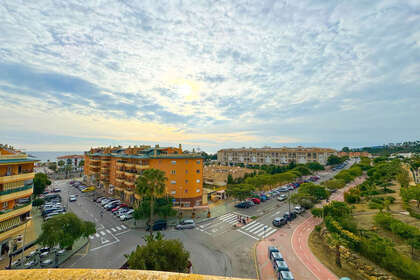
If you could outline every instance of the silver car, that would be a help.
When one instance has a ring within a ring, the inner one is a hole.
[[[190,229],[195,228],[195,224],[194,220],[190,220],[192,219],[188,220],[185,220],[181,222],[181,223],[176,226],[176,229],[180,230],[185,229]]]

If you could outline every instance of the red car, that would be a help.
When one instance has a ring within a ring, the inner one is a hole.
[[[112,212],[113,213],[123,207],[130,207],[126,204],[121,204],[111,210]]]
[[[251,201],[255,204],[260,204],[261,203],[260,199],[256,198],[250,198]]]

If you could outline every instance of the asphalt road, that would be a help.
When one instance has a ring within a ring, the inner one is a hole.
[[[254,257],[254,247],[257,241],[267,238],[276,232],[278,228],[272,227],[272,220],[277,216],[282,216],[284,212],[288,211],[289,207],[287,201],[279,202],[275,198],[248,209],[236,209],[210,221],[199,224],[193,229],[180,231],[170,228],[162,232],[166,239],[179,239],[190,253],[194,273],[249,278],[257,278]],[[93,268],[119,268],[125,261],[124,255],[130,253],[137,245],[145,243],[143,238],[147,233],[140,229],[131,229],[117,218],[94,202],[91,195],[82,193],[69,185],[69,180],[53,181],[53,186],[62,189],[63,204],[68,204],[68,209],[83,219],[95,222],[97,226],[97,233],[90,238],[88,247],[82,250],[67,261],[62,267]],[[243,217],[257,216],[257,219],[238,228],[234,227],[239,215]],[[327,180],[333,177],[336,172],[321,174],[321,181]],[[77,202],[68,202],[68,194],[79,194]],[[103,217],[99,214],[104,211]],[[291,208],[295,207],[292,203]]]

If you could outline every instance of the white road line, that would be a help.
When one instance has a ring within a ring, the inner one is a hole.
[[[233,218],[237,218],[236,217],[235,215],[229,215],[229,216],[221,218],[218,220],[224,221],[229,220]]]
[[[106,229],[106,232],[110,234],[112,232],[110,230]]]
[[[235,224],[238,222],[236,220],[232,220],[232,221],[225,222],[231,224]]]
[[[114,233],[116,230],[115,228],[111,228],[111,229]]]
[[[128,228],[124,225],[121,225],[121,228],[126,229]]]
[[[237,219],[236,217],[232,217],[229,219],[224,220],[224,222],[228,223],[232,223],[230,222],[235,221],[236,223]]]
[[[247,231],[252,233],[259,230],[264,227],[264,224],[257,223],[259,224],[251,229],[247,229]]]
[[[116,226],[117,230],[121,230],[121,229],[118,225],[117,228]]]
[[[249,234],[238,229],[237,231],[243,234],[256,240],[260,240],[259,239]]]
[[[95,237],[92,235],[88,237],[91,239],[93,239]]]
[[[100,236],[97,232],[95,235],[98,239]]]
[[[266,233],[265,237],[268,237],[272,234],[278,230],[276,229],[272,229],[272,230]]]
[[[103,231],[101,231],[100,234],[104,236],[105,235],[107,234]]]
[[[262,224],[258,222],[254,222],[256,223],[251,226],[247,228],[248,231],[252,229],[253,228],[257,227]]]
[[[248,228],[252,225],[255,224],[255,221],[252,222],[248,224],[241,228],[244,229]]]
[[[114,235],[117,236],[118,236],[126,233],[131,231],[131,229],[121,232],[118,233]]]
[[[264,231],[265,224],[264,226],[263,224],[263,227],[254,232],[251,232],[255,234],[256,234],[256,235],[262,231]]]
[[[265,231],[265,235],[264,235],[264,231],[258,234],[259,237],[263,236],[263,234],[266,238],[268,236],[270,232],[275,231],[275,229],[273,229],[270,227]]]

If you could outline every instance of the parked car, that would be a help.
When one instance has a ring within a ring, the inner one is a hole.
[[[45,267],[49,266],[54,262],[50,259],[48,259],[41,262],[41,267]]]
[[[121,204],[120,204],[112,209],[111,210],[112,214],[113,213],[117,211],[121,208],[128,207],[128,205],[123,203]]]
[[[298,213],[299,214],[301,214],[305,212],[305,208],[300,206],[296,206],[295,208],[294,206],[294,211]]]
[[[152,227],[153,231],[155,231],[166,230],[167,226],[167,221],[165,220],[158,220],[153,223],[153,229]],[[147,224],[146,229],[146,231],[149,231],[150,229],[150,224]]]
[[[185,229],[190,229],[195,228],[195,224],[194,220],[190,219],[186,220],[185,220],[181,222],[181,223],[176,226],[176,229],[180,230]]]
[[[288,187],[286,186],[282,187],[278,190],[281,192],[287,192],[288,191]]]
[[[278,227],[280,227],[286,224],[287,224],[287,219],[283,217],[278,217],[274,218],[272,222],[273,226]]]
[[[57,188],[55,188],[54,187],[53,192],[61,192],[61,189]]]
[[[129,210],[125,213],[120,216],[120,220],[124,221],[133,218],[133,215],[134,211],[135,210],[131,209]]]
[[[251,206],[246,200],[245,202],[241,202],[235,205],[236,208],[250,208]]]
[[[253,197],[254,198],[249,198],[248,201],[251,201],[255,204],[260,204],[261,202],[261,200],[257,198]]]
[[[297,217],[296,213],[292,211],[293,212],[288,213],[290,212],[285,212],[283,216],[286,220],[290,221],[296,218]]]
[[[77,200],[77,199],[76,195],[70,195],[69,197],[69,201],[72,202],[78,201]]]
[[[283,280],[294,280],[294,278],[291,272],[289,271],[282,271],[278,272],[278,279]]]
[[[122,203],[118,201],[114,201],[106,205],[105,206],[104,208],[108,211],[109,211],[121,204]]]
[[[287,195],[283,194],[281,195],[276,199],[279,201],[285,201],[287,199]]]
[[[90,192],[96,190],[96,188],[92,186],[91,186],[89,187],[88,187],[82,190],[82,192],[86,193],[84,192]]]
[[[114,212],[113,214],[117,216],[118,217],[119,217],[124,214],[130,210],[130,208],[120,208],[120,209]]]
[[[285,261],[281,261],[277,260],[273,262],[273,267],[276,272],[285,271],[289,271],[288,265],[287,265]]]

